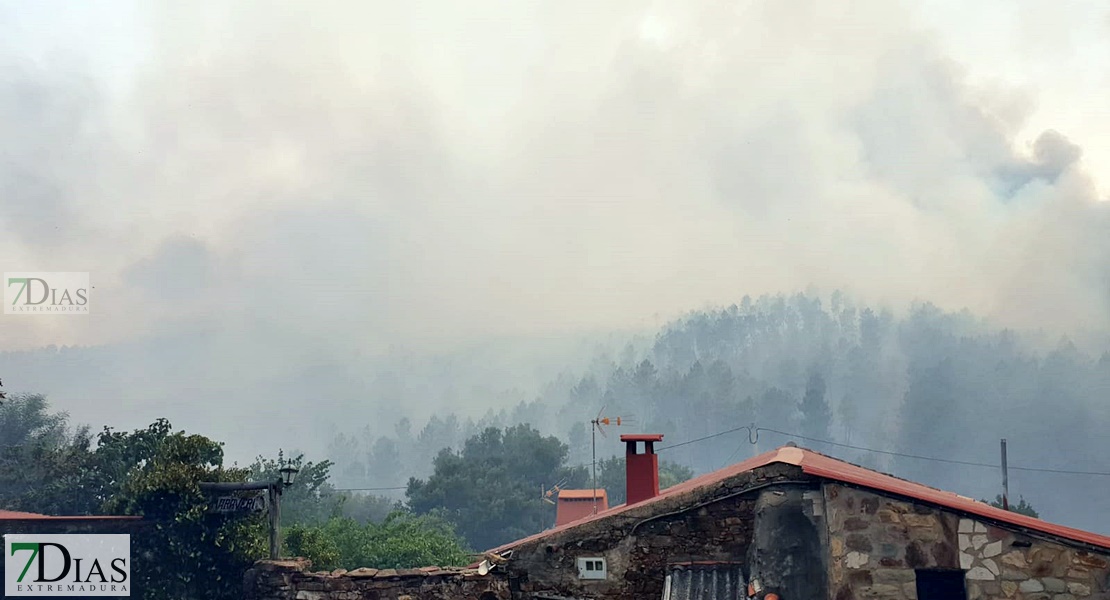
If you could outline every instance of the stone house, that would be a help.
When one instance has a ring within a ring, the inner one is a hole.
[[[988,599],[1110,599],[1110,538],[1061,526],[998,509],[972,499],[879,473],[798,447],[784,447],[659,492],[656,460],[651,445],[663,436],[621,436],[628,446],[627,474],[629,503],[506,545],[492,552],[509,558],[502,570],[514,598],[552,599],[591,598],[633,599],[739,598],[826,599],[884,598],[893,600]]]
[[[447,574],[441,586],[419,573],[374,573],[394,583],[352,585],[343,574],[288,573],[270,578],[265,593],[248,585],[248,597],[312,600],[328,598],[444,598],[567,600],[594,598],[666,600],[755,598],[769,600],[843,600],[879,598],[895,600],[1002,599],[1033,600],[1110,600],[1110,538],[1065,527],[998,509],[966,497],[879,473],[802,448],[787,446],[660,491],[657,460],[652,448],[662,435],[621,436],[627,447],[627,503],[492,550],[482,568]],[[298,588],[298,581],[310,582],[311,588]]]

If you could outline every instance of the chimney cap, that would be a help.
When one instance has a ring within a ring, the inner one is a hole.
[[[663,438],[663,434],[622,434],[620,437],[620,441],[625,442],[661,442]]]

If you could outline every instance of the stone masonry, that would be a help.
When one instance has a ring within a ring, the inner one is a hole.
[[[261,561],[244,575],[245,600],[508,600],[510,595],[506,579],[495,572],[482,576],[474,569],[427,567],[419,569],[357,569],[353,571],[310,572],[311,562],[303,558],[275,561]]]
[[[917,600],[915,569],[948,569],[964,571],[969,600],[1047,600],[1110,599],[1107,589],[1110,559],[1107,554],[1016,531],[919,504],[894,499],[844,486],[829,483],[824,486],[829,514],[830,587],[836,600],[859,598],[881,598],[893,600]]]
[[[755,532],[760,491],[746,492],[755,489],[772,495],[805,477],[795,466],[772,465],[759,471],[748,472],[706,487],[702,493],[671,498],[641,508],[637,507],[608,519],[602,519],[516,546],[508,566],[518,598],[604,598],[618,600],[662,598],[664,579],[669,565],[682,562],[709,563],[746,563],[759,540]],[[601,557],[606,559],[608,572],[607,580],[593,581],[579,579],[576,564],[579,557]],[[804,482],[816,491],[820,481],[813,479]]]
[[[311,573],[305,560],[261,562],[246,575],[247,600],[444,600],[448,598],[491,600],[609,599],[620,600],[661,599],[667,575],[679,565],[696,565],[702,569],[736,568],[764,594],[773,593],[788,600],[796,598],[840,600],[918,600],[918,576],[933,571],[949,571],[963,579],[968,600],[1110,600],[1110,551],[1023,528],[1011,523],[980,518],[922,502],[812,476],[791,464],[773,463],[708,483],[701,487],[514,544],[507,562],[483,577],[472,569],[361,570]],[[601,579],[579,578],[578,559],[604,559],[607,574]]]

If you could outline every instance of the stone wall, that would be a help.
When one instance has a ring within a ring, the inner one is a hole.
[[[1107,585],[1110,572],[1110,553],[1098,553],[1059,543],[1033,538],[970,519],[960,519],[958,531],[959,558],[962,568],[967,569],[968,595],[971,600],[1012,598],[1036,600],[1075,600],[1079,598],[1110,598]]]
[[[968,600],[1045,600],[1110,599],[1110,594],[1105,594],[1110,556],[980,521],[961,517],[953,513],[828,482],[824,487],[828,515],[830,563],[829,580],[835,599],[880,598],[895,600],[917,600],[915,569],[948,569],[965,571]]]
[[[277,561],[261,561],[244,575],[245,600],[507,600],[511,597],[506,579],[495,572],[483,576],[473,569],[427,567],[419,569],[357,569],[353,571],[310,572],[311,562],[300,558]]]
[[[515,598],[603,598],[618,599],[661,598],[668,565],[685,562],[731,564],[748,562],[753,547],[756,506],[761,494],[778,481],[789,481],[804,477],[798,468],[788,465],[774,465],[752,472],[744,473],[692,495],[662,499],[649,505],[560,532],[515,548],[508,566],[514,588],[520,592]],[[583,580],[578,578],[577,559],[581,558],[597,557],[606,559],[608,577],[604,580]],[[810,481],[811,488],[818,490],[816,482]]]
[[[1110,553],[1006,525],[972,518],[937,508],[807,477],[795,466],[775,464],[716,483],[694,494],[663,498],[655,502],[532,540],[513,548],[509,561],[483,577],[474,570],[429,568],[405,571],[361,569],[352,572],[312,573],[306,561],[262,562],[246,574],[247,600],[438,600],[452,598],[477,600],[602,598],[620,600],[662,597],[665,578],[678,564],[695,565],[700,569],[740,568],[744,577],[760,579],[764,592],[775,591],[781,598],[917,600],[917,570],[949,570],[964,578],[968,600],[1110,600]],[[585,580],[578,578],[578,558],[606,558],[607,579]]]

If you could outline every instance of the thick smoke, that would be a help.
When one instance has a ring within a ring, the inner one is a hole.
[[[1107,326],[1110,261],[1107,208],[1066,129],[1021,137],[1037,106],[1027,90],[980,86],[962,71],[963,56],[948,56],[906,5],[888,2],[706,2],[485,4],[397,3],[122,5],[130,37],[80,27],[53,35],[9,6],[21,40],[1,45],[0,146],[0,262],[5,270],[88,270],[97,286],[93,316],[64,322],[2,317],[3,349],[52,344],[115,344],[130,370],[87,383],[98,395],[46,379],[26,382],[86,421],[119,416],[98,399],[127,397],[128,416],[144,422],[167,411],[183,425],[210,430],[209,411],[245,418],[283,402],[341,417],[363,402],[377,408],[391,398],[362,396],[368,365],[384,356],[471,348],[477,339],[532,339],[592,331],[640,330],[691,308],[733,302],[745,294],[842,289],[860,300],[900,307],[923,298],[951,310],[965,307],[1005,325],[1063,333]],[[521,389],[557,372],[516,367]],[[448,390],[421,406],[460,402]]]

